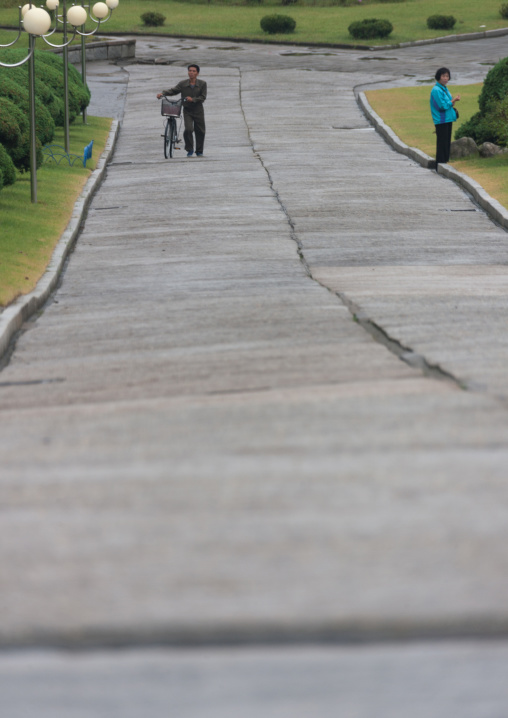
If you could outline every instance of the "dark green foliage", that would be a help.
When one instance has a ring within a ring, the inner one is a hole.
[[[284,6],[288,6],[294,4],[296,4],[297,0],[281,0],[281,5]]]
[[[29,153],[29,121],[25,114],[12,102],[6,98],[0,98],[0,142],[5,148],[9,154],[15,166],[22,171],[28,169],[30,164]],[[37,167],[42,163],[42,153],[40,140],[37,137]]]
[[[456,23],[456,19],[452,15],[447,16],[445,15],[435,14],[427,18],[427,26],[429,29],[442,30],[449,30],[453,28]]]
[[[11,152],[11,156],[16,167],[22,171],[28,171],[30,168],[30,134],[28,129],[22,136],[20,146]],[[36,137],[36,167],[39,168],[43,162],[42,146],[39,139]]]
[[[79,114],[88,107],[91,98],[91,94],[87,85],[83,84],[82,78],[80,72],[73,65],[69,63],[68,70],[69,92],[75,96],[79,106]],[[36,62],[40,61],[47,66],[51,66],[59,72],[63,73],[63,60],[60,56],[47,52],[36,54]]]
[[[49,111],[56,125],[63,126],[63,100],[64,96],[63,83],[63,61],[61,57],[52,53],[35,51],[36,96]],[[90,95],[88,88],[84,87],[79,74],[73,66],[69,64],[69,118],[71,123],[89,103]],[[28,67],[24,65],[17,68],[0,68],[0,74],[7,74],[9,78],[21,86],[26,88],[28,81]],[[2,55],[6,62],[12,63],[23,59],[26,55],[26,50],[9,49]]]
[[[471,137],[479,144],[488,141],[505,147],[508,141],[506,129],[508,118],[508,57],[499,61],[488,73],[485,79],[482,90],[478,99],[479,111],[459,127],[455,134],[456,139],[466,136]]]
[[[27,117],[29,110],[29,96],[27,84],[21,85],[13,81],[7,72],[0,72],[0,97],[5,97],[10,100],[20,108]],[[35,108],[36,116],[36,133],[42,144],[50,143],[54,137],[55,123],[49,111],[37,96]]]
[[[489,119],[480,112],[478,112],[467,121],[461,124],[459,128],[455,131],[454,138],[459,139],[462,137],[471,137],[479,145],[486,141],[497,143],[494,134],[493,129],[490,124]]]
[[[0,144],[0,173],[2,174],[3,186],[7,186],[13,184],[16,179],[16,173],[15,166],[10,156],[2,144]]]
[[[485,79],[483,87],[478,100],[480,112],[484,113],[488,112],[490,104],[494,101],[503,99],[508,93],[508,56],[498,62],[495,66],[490,69]]]
[[[13,102],[6,98],[0,97],[0,142],[9,152],[20,144],[23,131],[27,128],[28,124],[26,117],[23,113]]]
[[[356,39],[363,39],[384,38],[391,34],[393,30],[393,25],[387,20],[371,18],[353,22],[349,25],[348,30],[351,36]]]
[[[272,34],[284,34],[294,32],[296,25],[296,21],[289,16],[274,14],[265,16],[261,19],[260,24],[263,31]]]
[[[491,104],[489,113],[486,115],[492,133],[496,138],[496,144],[506,148],[508,145],[508,95],[501,100],[496,100]]]
[[[508,19],[508,3],[503,3],[500,7],[499,12],[502,18]]]
[[[163,14],[155,12],[145,12],[140,16],[142,21],[145,26],[156,27],[164,25],[166,18]]]

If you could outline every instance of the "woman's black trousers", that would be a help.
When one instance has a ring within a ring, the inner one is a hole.
[[[436,151],[436,164],[445,163],[449,162],[452,131],[452,122],[439,124],[435,126],[437,138]]]

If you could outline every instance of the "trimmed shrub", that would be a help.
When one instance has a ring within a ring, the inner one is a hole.
[[[499,11],[499,12],[502,18],[507,19],[508,19],[508,3],[504,3],[500,6]]]
[[[296,22],[291,16],[274,14],[265,16],[261,19],[260,24],[263,31],[272,34],[284,34],[293,32],[296,26]]]
[[[16,179],[16,173],[15,166],[10,156],[2,144],[0,144],[0,171],[2,174],[3,182],[3,186],[13,185]]]
[[[281,5],[284,6],[288,6],[294,4],[296,4],[297,0],[281,0]]]
[[[478,145],[484,142],[491,142],[505,147],[508,142],[506,127],[508,119],[508,57],[499,61],[488,73],[485,79],[482,90],[478,99],[479,111],[457,129],[454,137],[458,139],[465,136],[472,137]]]
[[[486,77],[478,100],[480,112],[484,113],[488,112],[490,105],[495,101],[503,99],[508,93],[508,56],[498,62],[495,66],[490,69]]]
[[[455,131],[454,138],[459,139],[463,137],[471,137],[479,145],[486,141],[493,142],[497,144],[494,132],[487,117],[478,112],[465,122],[461,124],[459,128]]]
[[[353,22],[349,25],[348,30],[351,36],[356,39],[363,39],[384,38],[391,34],[393,30],[393,26],[389,20],[371,18]]]
[[[456,19],[452,16],[448,16],[437,14],[427,17],[427,26],[429,29],[442,30],[449,30],[453,28],[456,23]]]
[[[501,100],[494,101],[491,106],[486,118],[488,122],[489,128],[492,132],[492,136],[496,138],[495,144],[504,147],[508,147],[508,95]]]
[[[167,18],[160,13],[154,12],[145,12],[140,16],[142,21],[145,26],[156,27],[164,25],[165,19]]]
[[[79,114],[88,107],[91,98],[91,94],[87,85],[83,83],[81,75],[74,65],[68,63],[69,93],[76,97],[79,107]],[[45,65],[54,67],[57,71],[63,73],[63,58],[57,55],[47,52],[37,54],[36,58]]]
[[[28,121],[22,111],[12,102],[6,98],[0,96],[0,143],[6,148],[9,153],[20,144],[22,133],[28,126]]]
[[[63,100],[64,96],[63,81],[63,59],[53,53],[41,52],[35,52],[35,74],[36,96],[45,106],[49,111],[56,125],[63,126]],[[90,96],[88,89],[83,84],[78,71],[69,63],[69,118],[71,123],[81,111],[89,104]],[[0,68],[0,74],[7,73],[9,78],[21,86],[26,86],[26,66],[15,68]],[[17,62],[27,55],[25,50],[7,49],[4,56],[6,62]]]
[[[6,98],[0,97],[0,142],[6,149],[16,167],[23,171],[29,168],[30,161],[29,156],[29,123],[28,119],[22,111],[12,102]],[[37,139],[40,158],[37,165],[38,167],[42,162],[42,154],[40,141]]]
[[[0,72],[0,95],[10,100],[28,116],[29,110],[29,96],[27,84],[21,85],[13,81],[9,76],[7,72],[3,73]],[[49,143],[54,139],[55,123],[47,107],[36,96],[36,106],[35,110],[36,118],[36,133],[43,145]]]

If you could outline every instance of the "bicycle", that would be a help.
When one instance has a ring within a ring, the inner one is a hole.
[[[169,100],[163,96],[161,106],[161,115],[167,118],[164,129],[164,134],[160,136],[164,137],[164,158],[172,158],[175,145],[180,142],[177,124],[177,118],[180,118],[180,128],[181,126],[181,120],[182,100]]]

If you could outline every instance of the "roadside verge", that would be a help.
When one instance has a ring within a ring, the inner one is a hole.
[[[438,174],[454,181],[471,194],[480,207],[485,210],[490,217],[504,228],[508,230],[508,210],[496,200],[488,194],[480,184],[467,175],[459,171],[450,165],[439,164],[437,170]],[[360,106],[366,116],[379,134],[397,151],[411,158],[427,169],[436,169],[435,159],[418,149],[405,144],[371,107],[364,93],[360,92],[357,97]]]
[[[107,166],[114,150],[120,126],[118,120],[113,120],[104,151],[98,161],[96,169],[92,172],[75,204],[71,218],[58,243],[55,248],[51,259],[44,273],[33,291],[28,294],[20,296],[0,313],[0,358],[4,355],[15,333],[21,329],[23,322],[41,308],[57,285],[61,273],[67,257],[79,235],[80,227],[94,193],[104,178]]]

